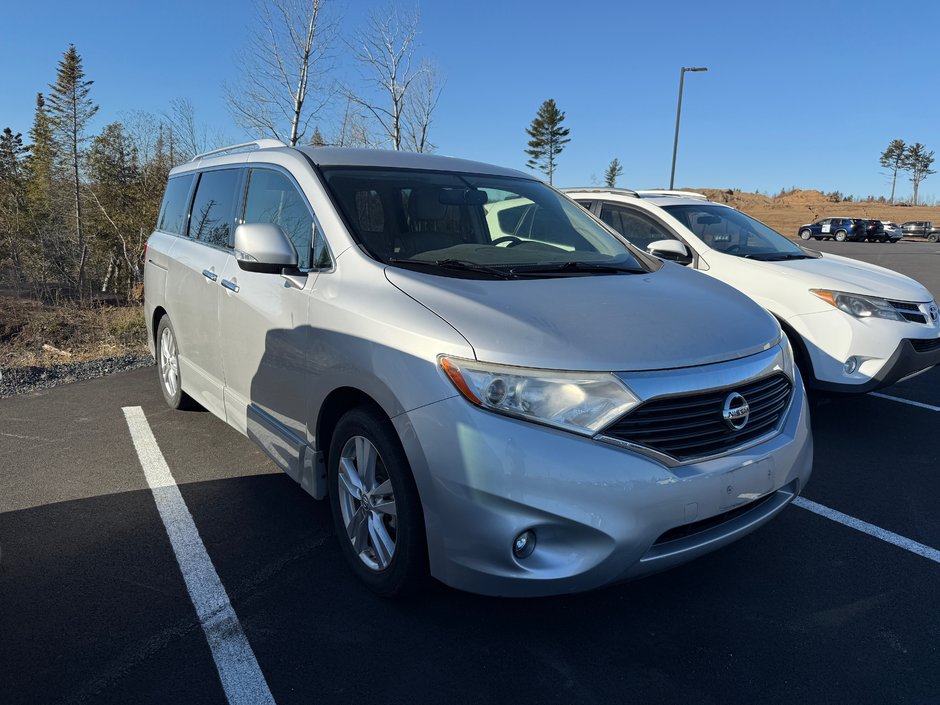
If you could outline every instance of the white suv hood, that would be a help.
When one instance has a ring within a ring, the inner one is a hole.
[[[720,254],[722,258],[736,261],[734,282],[743,290],[749,290],[747,278],[757,278],[761,280],[761,288],[766,291],[769,276],[775,277],[779,286],[795,286],[804,291],[813,288],[830,289],[850,293],[865,294],[895,300],[922,303],[929,302],[934,298],[925,287],[911,278],[888,269],[838,255],[824,254],[821,258],[775,262],[762,262]]]
[[[720,362],[755,354],[774,345],[780,336],[777,322],[755,303],[725,284],[668,262],[659,271],[646,274],[605,275],[513,280],[469,280],[388,267],[385,275],[391,283],[448,322],[468,340],[479,360],[528,367],[589,371],[631,371],[678,368]]]

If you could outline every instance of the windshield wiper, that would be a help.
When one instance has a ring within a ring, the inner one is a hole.
[[[516,275],[568,273],[602,273],[633,274],[648,273],[645,269],[620,265],[595,262],[570,261],[566,262],[547,263],[534,265],[524,265],[512,267],[509,271]]]
[[[512,270],[498,268],[472,262],[472,261],[451,258],[431,261],[425,260],[392,258],[387,261],[391,264],[403,265],[407,266],[412,265],[434,268],[439,268],[472,272],[487,274],[500,279],[508,279],[515,278]]]
[[[803,259],[810,259],[811,257],[805,254],[787,253],[756,253],[754,254],[744,255],[744,259],[752,259],[760,261],[779,261]]]

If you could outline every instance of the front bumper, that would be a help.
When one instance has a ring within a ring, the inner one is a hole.
[[[857,319],[838,310],[834,310],[794,317],[786,321],[801,337],[811,361],[813,376],[805,380],[808,387],[823,391],[845,393],[864,393],[894,384],[902,379],[940,364],[940,322],[926,324],[906,323],[877,319]],[[862,361],[855,373],[845,374],[843,367],[848,358],[854,356]]]
[[[722,458],[669,468],[653,459],[588,438],[483,411],[457,396],[401,415],[393,420],[405,447],[424,507],[431,573],[450,586],[478,593],[509,596],[537,596],[583,591],[654,572],[682,563],[736,540],[771,519],[802,489],[811,474],[813,449],[803,384],[797,379],[791,407],[779,434],[766,442]],[[537,533],[536,549],[527,559],[516,559],[510,550],[515,536],[529,528]],[[728,499],[733,487],[754,490],[762,498],[743,506]]]

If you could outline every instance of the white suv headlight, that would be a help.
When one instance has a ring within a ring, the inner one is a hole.
[[[460,358],[441,356],[439,360],[442,369],[454,385],[468,401],[478,406],[497,412],[553,426],[585,435],[593,435],[641,402],[617,377],[610,373],[573,372],[526,368],[485,363]]]
[[[895,308],[884,298],[820,289],[810,289],[811,293],[827,303],[857,318],[879,318],[904,322],[905,320]]]

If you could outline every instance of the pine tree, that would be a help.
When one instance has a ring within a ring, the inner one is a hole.
[[[616,181],[623,173],[623,169],[618,158],[614,158],[610,163],[605,173],[605,183],[607,187],[612,188],[616,187]]]
[[[310,145],[316,147],[321,147],[326,146],[326,142],[320,131],[318,126],[316,126],[310,141]]]
[[[547,175],[549,184],[552,184],[558,156],[563,150],[565,145],[570,142],[569,129],[561,125],[565,118],[565,113],[559,110],[553,99],[548,99],[542,103],[530,126],[526,131],[531,138],[525,151],[530,157],[527,163],[528,168],[538,169]]]
[[[61,161],[69,173],[70,189],[74,198],[75,233],[77,244],[78,266],[77,284],[80,293],[84,282],[87,248],[83,227],[81,195],[81,169],[84,156],[84,147],[87,140],[86,127],[99,108],[89,97],[92,80],[86,80],[81,59],[74,45],[70,45],[58,66],[56,83],[50,85],[51,92],[49,96],[51,124],[63,152]]]
[[[918,142],[908,147],[902,162],[901,168],[910,173],[910,179],[913,185],[913,199],[915,207],[918,202],[918,190],[920,183],[930,175],[936,172],[930,168],[934,162],[934,151],[927,151],[926,146]]]
[[[25,203],[25,194],[23,186],[22,162],[27,149],[23,144],[21,133],[13,133],[8,126],[0,135],[0,270],[9,263],[19,282],[23,279],[23,266],[21,254],[22,244],[22,219]]]
[[[890,200],[893,205],[894,199],[897,175],[898,171],[903,168],[904,157],[907,151],[907,147],[904,141],[900,139],[895,139],[890,142],[880,158],[880,162],[881,166],[891,171],[892,175],[892,186]]]
[[[29,132],[29,136],[32,141],[26,166],[28,174],[28,191],[34,210],[44,213],[48,211],[51,197],[55,157],[58,151],[43,94],[38,92],[33,125]]]

